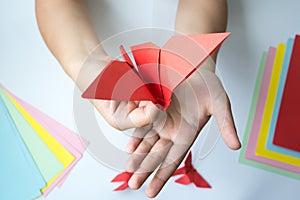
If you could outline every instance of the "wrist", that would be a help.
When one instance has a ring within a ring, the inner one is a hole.
[[[74,60],[73,64],[71,64],[67,67],[64,69],[67,69],[66,72],[69,76],[81,90],[83,90],[87,88],[92,82],[101,72],[109,62],[113,60],[113,58],[106,54],[106,53],[102,48],[101,46],[98,46],[95,48],[83,57],[83,59],[79,60]]]

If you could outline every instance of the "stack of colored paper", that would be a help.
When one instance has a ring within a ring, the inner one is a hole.
[[[0,193],[0,199],[34,199],[42,195],[46,196],[49,192],[57,186],[61,186],[74,166],[78,162],[86,148],[86,142],[77,135],[57,122],[35,108],[12,94],[8,90],[1,86],[0,91],[0,157],[1,161],[0,170],[0,174],[1,178],[0,183],[1,192]]]
[[[246,129],[243,141],[243,147],[240,156],[240,162],[293,178],[300,179],[300,58],[300,36],[296,35],[294,39],[290,38],[286,44],[279,44],[276,48],[270,47],[268,51],[263,53],[254,91]]]

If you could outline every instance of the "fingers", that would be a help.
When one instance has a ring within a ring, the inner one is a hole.
[[[177,168],[180,164],[184,158],[189,149],[192,145],[198,135],[198,131],[192,126],[191,126],[183,120],[179,130],[175,137],[172,140],[173,144],[154,177],[147,188],[146,193],[148,197],[152,198],[156,196],[161,190]],[[204,127],[208,119],[208,117],[203,116],[203,119],[199,122],[200,130]]]
[[[135,127],[131,120],[129,119],[128,114],[137,107],[136,103],[132,101],[125,101],[105,100],[94,100],[92,101],[96,108],[106,121],[114,128],[122,131],[130,128]]]
[[[210,105],[208,109],[210,114],[214,115],[216,119],[222,137],[224,141],[228,147],[234,150],[239,149],[241,146],[237,133],[234,122],[231,109],[230,102],[221,82],[215,74],[211,72],[207,71],[201,71],[200,74],[205,82],[210,96]]]
[[[132,110],[128,115],[128,120],[129,120],[133,123],[134,127],[142,127],[151,123],[155,120],[157,116],[160,111],[152,102],[148,101],[141,101],[138,106],[138,107]]]
[[[172,141],[160,138],[154,145],[151,150],[144,159],[141,163],[139,167],[132,176],[128,183],[130,188],[135,189],[137,189],[141,187],[141,186],[149,176],[162,162],[163,161],[172,145]]]
[[[174,172],[178,167],[184,158],[190,146],[186,145],[173,145],[159,169],[154,176],[147,188],[146,191],[147,196],[151,198],[155,197],[161,190],[172,175]]]
[[[158,118],[163,118],[157,116],[163,116],[164,112],[158,109],[152,102],[148,101],[124,101],[102,100],[94,100],[93,103],[99,112],[111,126],[121,131],[132,128],[137,128],[146,126],[150,124]]]
[[[227,146],[232,149],[235,150],[239,149],[241,146],[241,144],[238,137],[233,118],[230,103],[225,91],[223,91],[225,92],[221,95],[214,101],[212,114],[215,116],[222,137]]]
[[[141,141],[137,148],[127,161],[126,166],[126,170],[130,172],[135,172],[139,167],[141,163],[150,151],[151,149],[158,140],[159,138],[158,134],[154,132],[151,131],[147,133],[152,136],[148,136]]]
[[[142,127],[151,124],[152,121],[155,120],[159,112],[161,112],[152,102],[148,101],[125,101],[103,100],[94,100],[93,103],[99,112],[111,126],[121,131],[132,128]]]
[[[147,133],[147,137],[149,137],[153,136],[152,134],[148,134],[148,133],[152,128],[153,127],[152,124],[150,124],[148,125],[140,128],[136,128],[133,133],[128,142],[126,147],[126,151],[129,153],[133,153],[136,149]]]
[[[107,120],[111,125],[117,129],[122,131],[127,129],[141,127],[145,126],[149,124],[154,120],[157,115],[159,111],[159,110],[152,102],[146,101],[137,102],[135,101],[117,101],[116,103],[114,102],[111,103],[109,108],[105,108],[110,110],[109,111],[108,113],[111,113],[111,116],[107,116],[108,120]],[[104,113],[106,112],[100,112],[102,113],[100,114]],[[106,116],[105,113],[104,116]]]
[[[113,127],[117,129],[118,129],[118,127],[115,121],[112,117],[113,114],[116,110],[120,103],[120,101],[108,100],[91,100],[95,107],[105,120]]]

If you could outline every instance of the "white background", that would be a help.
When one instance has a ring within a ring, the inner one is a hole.
[[[23,1],[12,0],[1,2],[0,23],[1,27],[0,38],[1,43],[0,50],[0,82],[17,95],[49,115],[66,126],[76,131],[76,127],[73,117],[73,94],[74,86],[71,80],[64,73],[58,63],[45,46],[39,33],[35,19],[34,8],[34,1]],[[229,0],[229,23],[228,30],[233,33],[223,46],[219,57],[218,68],[222,75],[223,82],[231,100],[235,121],[240,138],[242,138],[245,127],[260,58],[263,51],[282,42],[285,43],[289,37],[293,37],[296,33],[300,33],[300,4],[298,0],[277,1],[271,0],[240,0]],[[170,180],[157,199],[216,199],[235,200],[270,199],[274,200],[289,199],[299,199],[300,181],[238,163],[239,152],[230,151],[220,139],[212,153],[203,160],[194,159],[194,165],[213,187],[212,189],[198,189],[193,185],[185,186],[174,183],[174,179]],[[90,0],[87,5],[102,41],[120,32],[136,28],[150,27],[173,28],[177,2],[172,0],[108,0],[104,1],[96,0]],[[62,188],[56,189],[46,198],[55,200],[62,199],[147,199],[144,193],[145,185],[138,191],[111,192],[119,184],[113,184],[109,182],[117,172],[102,165],[93,159],[89,153],[85,153],[83,158],[74,169]],[[131,41],[116,41],[117,45],[121,43],[129,44],[136,41],[134,37]],[[114,130],[105,128],[107,137]]]

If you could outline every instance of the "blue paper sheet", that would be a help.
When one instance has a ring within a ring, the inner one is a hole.
[[[0,167],[0,199],[12,199],[16,200],[33,199],[41,195],[40,189],[45,187],[45,183],[40,173],[28,151],[21,138],[6,108],[4,103],[0,97],[0,158],[1,162]]]
[[[277,92],[276,97],[274,108],[269,130],[268,136],[267,138],[266,149],[280,153],[292,156],[298,158],[300,158],[300,153],[295,151],[278,146],[274,145],[272,141],[273,141],[276,124],[280,107],[283,92],[286,78],[289,66],[289,64],[293,47],[294,39],[290,38],[287,42],[286,49],[281,73]]]
[[[42,140],[24,117],[14,105],[4,91],[0,85],[0,97],[3,101],[17,129],[19,134],[24,142],[29,152],[43,177],[45,182],[47,183],[63,170],[64,168],[63,166],[56,157]]]

